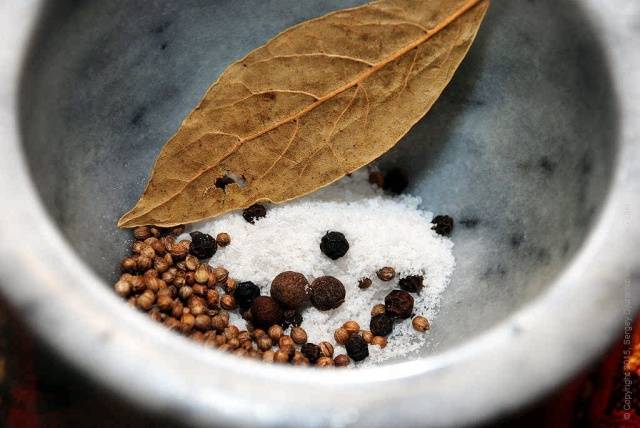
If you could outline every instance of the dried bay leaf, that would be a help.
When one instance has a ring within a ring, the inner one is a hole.
[[[157,159],[145,191],[135,206],[120,219],[118,226],[127,227],[150,224],[165,226],[194,222],[262,201],[279,203],[310,193],[369,163],[393,147],[430,108],[449,82],[471,45],[489,5],[489,0],[383,0],[363,6],[339,11],[292,27],[230,66],[208,90],[198,106],[188,115],[175,135],[166,143]]]

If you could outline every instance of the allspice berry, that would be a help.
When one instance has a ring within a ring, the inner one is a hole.
[[[415,316],[412,321],[412,325],[415,330],[420,332],[424,332],[430,329],[430,324],[427,318],[426,318],[422,316]]]
[[[383,304],[377,304],[373,306],[371,312],[372,317],[378,315],[384,314],[385,312],[385,305]]]
[[[414,300],[410,294],[402,290],[392,290],[385,298],[385,314],[395,318],[399,318],[403,319],[408,318],[411,316],[413,310]]]
[[[372,333],[376,336],[387,336],[392,332],[393,328],[393,318],[385,314],[380,314],[382,315],[372,316],[370,323],[370,329]]]
[[[334,337],[337,343],[342,344],[342,345],[346,344],[348,340],[351,335],[345,328],[341,327],[337,329],[336,329],[334,333]]]
[[[417,293],[421,291],[424,286],[424,279],[422,275],[411,275],[400,279],[399,284],[400,288],[408,292]]]
[[[329,310],[339,307],[344,301],[346,294],[344,285],[337,279],[331,276],[322,276],[314,280],[310,288],[310,296],[312,305],[320,310]]]
[[[273,298],[286,307],[294,309],[298,309],[304,305],[307,299],[307,291],[309,284],[305,276],[301,273],[290,271],[286,271],[277,275],[272,282],[270,292],[272,298]]]
[[[258,296],[253,301],[251,308],[253,319],[253,323],[257,326],[263,328],[268,328],[274,324],[278,324],[282,322],[283,313],[280,307],[276,301],[270,297],[264,296]]]
[[[380,280],[385,281],[389,281],[393,280],[395,276],[395,272],[394,268],[390,267],[383,267],[377,271],[377,275]]]
[[[348,366],[350,362],[350,359],[347,355],[343,354],[338,354],[334,359],[334,365],[337,367],[344,367]]]
[[[368,344],[364,340],[359,334],[352,334],[349,338],[345,345],[346,350],[349,357],[356,361],[360,361],[364,359],[369,355]]]
[[[334,353],[334,348],[332,344],[328,342],[324,341],[319,343],[320,355],[325,357],[329,357],[332,358]]]
[[[358,287],[361,289],[368,289],[372,284],[372,282],[370,278],[364,277],[358,281]]]
[[[221,247],[225,247],[229,245],[231,241],[230,235],[227,233],[221,232],[223,233],[218,233],[216,237],[216,241],[217,245]]]
[[[360,327],[358,323],[355,321],[351,320],[346,322],[345,322],[342,327],[350,334],[358,333],[360,331]]]
[[[334,361],[333,359],[329,357],[321,356],[316,361],[316,365],[320,367],[325,367],[334,366]]]
[[[299,345],[304,344],[307,340],[307,334],[305,330],[299,327],[293,327],[291,331],[291,337],[294,343],[298,344]]]

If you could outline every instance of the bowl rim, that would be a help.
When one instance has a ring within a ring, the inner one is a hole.
[[[0,95],[0,135],[3,141],[0,163],[0,195],[7,203],[0,217],[0,291],[33,330],[61,356],[102,385],[146,409],[199,425],[305,426],[344,425],[464,425],[502,415],[532,401],[569,378],[601,352],[623,331],[623,325],[640,306],[638,291],[640,265],[636,253],[640,239],[640,225],[631,221],[640,215],[640,121],[640,83],[640,33],[632,28],[633,15],[640,14],[640,8],[623,4],[623,0],[581,0],[601,37],[619,104],[619,148],[609,194],[581,249],[547,289],[502,322],[464,344],[425,359],[360,370],[304,370],[292,367],[269,366],[217,352],[204,352],[186,339],[170,333],[122,303],[76,255],[41,204],[22,153],[19,120],[19,86],[23,62],[29,51],[29,41],[45,1],[39,0],[0,3]]]

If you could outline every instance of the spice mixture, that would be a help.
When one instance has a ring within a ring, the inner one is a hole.
[[[386,359],[407,355],[420,347],[426,339],[425,334],[437,312],[440,294],[446,287],[455,264],[451,251],[453,245],[448,238],[453,228],[453,219],[442,215],[434,217],[419,209],[420,199],[402,194],[408,183],[402,171],[394,170],[387,173],[360,171],[327,188],[294,202],[268,208],[258,203],[239,213],[230,213],[215,220],[193,225],[187,234],[182,226],[167,230],[147,225],[133,230],[132,254],[121,261],[122,274],[114,287],[117,293],[164,325],[210,347],[270,362],[339,367],[376,364]]]
[[[438,308],[440,295],[446,287],[455,265],[451,241],[437,234],[432,223],[432,214],[419,209],[420,198],[383,190],[376,184],[369,183],[368,172],[364,169],[308,196],[282,205],[269,206],[266,216],[249,223],[238,213],[231,213],[213,220],[194,224],[189,228],[213,235],[223,230],[232,237],[234,243],[216,253],[210,262],[211,266],[224,266],[237,281],[251,281],[259,286],[263,295],[269,295],[272,281],[280,272],[289,271],[303,273],[311,284],[315,278],[329,275],[341,281],[346,292],[343,304],[334,310],[320,311],[312,307],[302,311],[303,321],[302,325],[312,343],[332,338],[335,330],[348,320],[356,320],[365,330],[369,327],[371,306],[383,302],[386,295],[399,285],[415,283],[417,277],[424,276],[424,285],[419,294],[414,294],[414,313],[433,320]],[[412,329],[410,321],[396,322],[385,349],[372,349],[367,364],[405,355],[420,348],[427,338]],[[407,179],[397,170],[390,171],[393,191],[404,191]],[[402,288],[412,292],[419,291],[417,284]],[[372,283],[369,287],[358,287],[361,280]],[[378,170],[371,174],[372,179],[380,180]],[[327,255],[323,248],[332,248],[333,252]]]

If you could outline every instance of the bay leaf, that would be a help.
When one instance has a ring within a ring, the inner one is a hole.
[[[430,108],[447,85],[472,44],[489,4],[489,0],[382,0],[359,7],[337,11],[290,28],[226,69],[160,152],[145,190],[136,205],[119,220],[119,227],[130,227],[150,224],[165,226],[195,222],[262,201],[281,203],[314,191],[369,163],[393,147]]]

